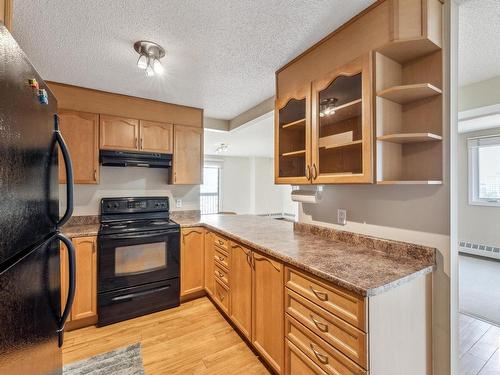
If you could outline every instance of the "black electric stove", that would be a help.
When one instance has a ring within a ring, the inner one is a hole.
[[[102,198],[101,203],[101,222],[98,238],[98,325],[101,326],[179,305],[180,273],[180,225],[170,220],[168,197],[142,197],[138,198]]]

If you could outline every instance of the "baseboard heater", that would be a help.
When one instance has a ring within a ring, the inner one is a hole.
[[[500,259],[500,247],[492,246],[470,242],[464,241],[459,241],[459,252],[469,254],[480,256],[497,259]]]

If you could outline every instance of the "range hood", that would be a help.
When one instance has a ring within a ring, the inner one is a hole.
[[[161,168],[170,168],[172,165],[172,154],[148,153],[132,152],[122,151],[100,150],[100,163],[104,166],[108,166],[125,167],[129,166],[138,167]]]

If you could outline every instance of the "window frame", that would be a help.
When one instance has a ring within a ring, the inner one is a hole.
[[[480,198],[479,176],[479,148],[491,146],[500,146],[500,134],[495,135],[467,138],[468,162],[468,197],[469,205],[478,206],[500,207],[500,198],[494,199]]]
[[[201,215],[212,215],[221,213],[222,195],[222,163],[220,162],[212,161],[208,161],[203,164],[203,169],[208,168],[210,168],[217,169],[218,173],[218,181],[217,202],[217,212],[215,213],[201,213],[202,209],[201,204],[201,197],[203,193],[202,194],[200,190],[200,211]]]

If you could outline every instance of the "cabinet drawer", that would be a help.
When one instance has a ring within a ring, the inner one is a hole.
[[[229,281],[228,272],[221,267],[216,262],[215,267],[214,275],[215,273],[215,278],[223,283],[227,286],[229,287]]]
[[[304,375],[326,375],[326,373],[292,343],[287,339],[285,339],[285,375],[293,375],[297,374]]]
[[[319,280],[316,278],[286,266],[285,277],[285,282],[287,287],[347,322],[366,332],[367,332],[365,302],[365,298],[361,297],[337,287]]]
[[[214,244],[218,247],[226,251],[227,253],[229,250],[229,241],[223,237],[217,234],[215,234],[214,237]]]
[[[217,264],[224,266],[225,268],[229,270],[229,258],[228,254],[216,247],[215,250],[214,254],[214,258]]]
[[[367,334],[349,324],[332,314],[287,288],[286,287],[285,304],[285,311],[291,316],[321,338],[351,359],[363,367],[367,369]]]
[[[317,336],[304,326],[287,314],[285,314],[285,331],[287,339],[324,371],[328,374],[337,375],[366,375],[367,371],[362,368]]]
[[[220,281],[216,279],[215,281],[214,294],[214,299],[215,301],[223,311],[227,314],[229,314],[229,291],[227,287],[220,282]]]

